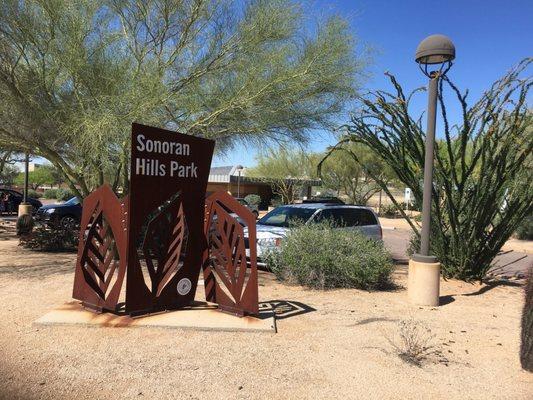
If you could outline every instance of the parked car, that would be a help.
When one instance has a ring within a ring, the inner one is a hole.
[[[80,223],[82,212],[82,205],[77,197],[74,197],[63,203],[50,204],[43,206],[37,211],[36,220],[43,222],[51,226],[58,227],[71,228]]]
[[[236,199],[239,203],[247,208],[254,214],[256,219],[258,218],[259,214],[258,206],[256,205],[249,204],[244,198],[236,198]]]
[[[303,204],[286,205],[278,207],[267,214],[257,221],[256,227],[257,237],[257,256],[259,260],[267,250],[274,249],[280,246],[281,242],[290,229],[292,224],[296,222],[307,224],[329,221],[339,229],[354,229],[373,239],[382,240],[382,231],[377,214],[371,208],[360,206],[346,205],[331,203],[301,203]],[[245,243],[249,249],[248,242],[247,233],[245,230]],[[258,261],[258,265],[264,265],[262,262]]]
[[[0,201],[4,203],[0,205],[0,214],[3,212],[11,212],[17,215],[19,206],[22,202],[23,198],[23,194],[15,190],[7,188],[0,188]],[[28,197],[26,201],[32,205],[33,212],[35,212],[43,205],[40,201],[36,199]],[[9,203],[5,202],[6,196],[9,200]]]

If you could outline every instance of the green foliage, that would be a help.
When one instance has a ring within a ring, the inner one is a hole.
[[[289,204],[294,202],[299,196],[302,190],[302,186],[306,179],[312,179],[316,178],[317,170],[316,171],[317,161],[314,157],[309,156],[303,151],[281,147],[277,149],[269,149],[257,157],[257,162],[255,167],[247,169],[247,175],[253,177],[260,178],[271,185],[273,190],[274,194],[280,197],[282,204]]]
[[[43,196],[46,199],[56,199],[57,197],[58,189],[47,189],[49,190],[45,190]]]
[[[270,206],[275,207],[277,207],[281,205],[285,204],[279,196],[276,196],[272,198],[270,202]]]
[[[382,205],[380,212],[380,215],[389,218],[393,218],[397,216],[398,214],[398,209],[396,205],[392,204],[391,204]]]
[[[0,149],[0,186],[12,186],[19,171],[14,165],[16,162],[21,160],[20,156],[17,152],[7,149]]]
[[[20,239],[19,245],[25,248],[40,251],[49,251],[53,252],[66,251],[76,251],[77,249],[79,238],[79,227],[68,228],[60,227],[52,227],[44,225],[38,225],[31,234],[23,236]]]
[[[256,205],[258,206],[261,202],[261,198],[259,195],[253,194],[249,194],[244,198],[247,203],[251,205]]]
[[[530,172],[533,168],[533,114],[527,102],[529,89],[533,81],[531,76],[523,78],[522,74],[531,64],[532,59],[526,59],[496,83],[471,107],[467,105],[466,98],[447,77],[440,78],[438,106],[443,120],[443,130],[436,135],[445,138],[436,142],[432,207],[432,251],[442,264],[444,275],[469,281],[482,279],[490,268],[493,259],[523,219],[533,212],[533,176]],[[405,186],[410,187],[419,204],[422,197],[425,134],[422,128],[422,118],[415,120],[409,115],[409,103],[414,93],[406,96],[394,77],[389,75],[396,93],[378,91],[361,100],[363,107],[359,113],[353,115],[351,124],[346,127],[347,133],[335,148],[351,143],[363,143],[382,158]],[[462,124],[452,126],[449,122],[444,98],[450,93],[457,99],[462,111]],[[397,203],[382,179],[369,172],[396,205]],[[402,211],[417,236],[418,228]]]
[[[52,166],[43,165],[28,173],[28,178],[29,186],[34,190],[36,190],[43,185],[52,185],[56,183],[56,179],[54,175],[54,170]],[[24,185],[25,173],[19,173],[15,179],[15,183],[20,186]]]
[[[314,129],[330,126],[356,92],[366,57],[356,56],[355,43],[346,21],[338,16],[329,17],[310,29],[306,8],[296,1],[282,0],[239,1],[235,0],[203,0],[187,1],[165,0],[142,1],[56,0],[3,0],[0,15],[0,96],[3,106],[0,110],[0,144],[7,143],[47,159],[60,171],[72,190],[82,197],[104,182],[123,186],[124,193],[128,193],[128,153],[131,121],[164,127],[171,126],[180,131],[217,140],[217,149],[224,152],[240,142],[255,145],[287,140],[306,143]]]
[[[368,201],[374,194],[378,193],[381,189],[377,182],[370,177],[367,171],[371,171],[373,175],[378,176],[386,182],[392,181],[394,175],[391,170],[382,160],[366,147],[357,143],[348,143],[319,164],[320,177],[322,180],[324,187],[338,192],[342,191],[347,195],[350,203],[360,205],[366,205]],[[359,160],[360,164],[354,160],[354,155]]]
[[[390,255],[384,248],[382,243],[368,238],[357,231],[341,229],[332,229],[331,225],[325,224],[310,224],[296,227],[290,230],[287,237],[283,239],[279,251],[270,251],[266,257],[266,263],[280,280],[299,284],[316,289],[342,288],[377,289],[388,288],[391,284],[391,274],[394,269]]]
[[[18,236],[25,235],[27,235],[31,233],[34,226],[34,221],[31,215],[26,214],[19,217],[18,218],[16,224],[16,231]]]
[[[533,373],[533,267],[530,267],[525,288],[525,300],[522,313],[521,326],[521,335],[520,358],[522,368]]]
[[[32,189],[29,189],[28,192],[28,197],[34,198],[37,199],[42,197],[42,195],[41,193],[36,191]]]
[[[66,201],[75,196],[70,190],[64,189],[58,189],[56,192],[56,199],[60,201]]]
[[[518,227],[515,232],[516,238],[520,240],[533,240],[533,215],[530,215],[523,220]]]

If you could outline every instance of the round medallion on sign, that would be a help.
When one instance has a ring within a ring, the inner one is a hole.
[[[183,278],[178,282],[177,287],[178,294],[183,295],[185,295],[189,293],[191,289],[192,285],[191,281],[187,278]]]

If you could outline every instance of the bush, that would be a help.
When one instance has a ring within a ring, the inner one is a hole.
[[[251,205],[256,205],[258,206],[261,202],[261,198],[259,195],[255,194],[250,194],[245,197],[245,201]]]
[[[66,189],[58,189],[56,195],[56,199],[60,201],[66,201],[73,197],[74,197],[74,195],[70,190]]]
[[[522,368],[533,373],[533,267],[531,267],[528,274],[527,283],[525,289],[525,300],[522,314],[521,325],[521,335],[520,358]]]
[[[28,214],[18,217],[16,224],[16,231],[18,236],[30,234],[34,226],[34,221],[32,216]]]
[[[42,195],[41,193],[31,189],[29,189],[28,192],[27,196],[33,198],[37,199],[42,197]]]
[[[312,224],[294,227],[282,241],[279,251],[272,251],[266,254],[266,262],[279,280],[300,284],[314,289],[341,288],[380,289],[390,287],[393,266],[390,255],[384,248],[382,243],[368,238],[359,232],[341,229],[334,229],[328,224]]]
[[[518,228],[515,232],[515,236],[520,240],[533,240],[533,216],[528,216],[530,217],[525,218]]]
[[[44,191],[44,198],[47,199],[56,199],[58,189],[49,189]]]
[[[385,205],[382,205],[380,211],[380,216],[388,217],[389,218],[393,218],[395,217],[397,213],[397,209],[395,205],[393,204],[389,204]]]
[[[281,205],[283,205],[283,201],[282,201],[281,197],[277,196],[271,199],[270,204],[273,207],[277,207]]]
[[[79,227],[70,228],[58,227],[51,227],[44,225],[39,225],[31,234],[21,237],[19,245],[25,248],[40,251],[76,251],[77,249],[79,238]]]

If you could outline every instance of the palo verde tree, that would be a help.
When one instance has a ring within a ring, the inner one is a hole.
[[[527,103],[527,96],[533,80],[531,76],[521,77],[533,60],[526,59],[499,80],[472,106],[467,105],[467,97],[445,76],[440,82],[438,103],[444,124],[442,132],[436,134],[442,139],[436,142],[432,210],[431,252],[442,262],[444,275],[469,281],[482,279],[491,267],[494,258],[522,220],[533,211],[533,177],[531,173],[533,166],[533,115]],[[413,93],[407,96],[393,76],[389,76],[395,91],[391,93],[379,91],[362,100],[362,111],[353,115],[351,123],[346,126],[347,133],[331,152],[348,143],[363,143],[393,169],[399,180],[412,189],[415,199],[421,203],[422,195],[425,132],[422,127],[422,117],[414,120],[408,110]],[[461,105],[462,121],[456,125],[450,125],[444,95],[451,92]],[[396,202],[381,179],[373,176],[395,204]],[[419,233],[414,223],[403,213],[418,237]],[[354,155],[354,162],[361,161]]]
[[[270,184],[275,194],[279,196],[284,204],[292,203],[298,196],[302,189],[303,180],[316,178],[316,168],[315,157],[307,155],[302,149],[289,149],[281,147],[277,149],[270,149],[260,154],[256,160],[256,166],[247,170],[247,175],[261,179]]]
[[[352,204],[366,205],[370,198],[381,190],[380,185],[369,175],[368,170],[374,176],[378,177],[387,184],[393,180],[394,175],[391,169],[383,162],[381,158],[366,148],[366,146],[356,143],[347,143],[332,154],[322,163],[320,163],[320,177],[324,186],[337,192],[337,194],[344,193]],[[353,161],[355,156],[361,164]]]
[[[261,144],[287,140],[305,143],[312,129],[328,127],[356,91],[364,60],[355,55],[355,42],[344,19],[335,16],[318,23],[317,29],[307,32],[308,21],[299,2],[289,0],[62,0],[3,0],[0,7],[0,146],[9,145],[47,159],[62,172],[66,181],[79,196],[84,197],[97,185],[107,182],[128,191],[129,137],[131,122],[135,121],[217,140],[218,151],[231,148],[237,142]]]

